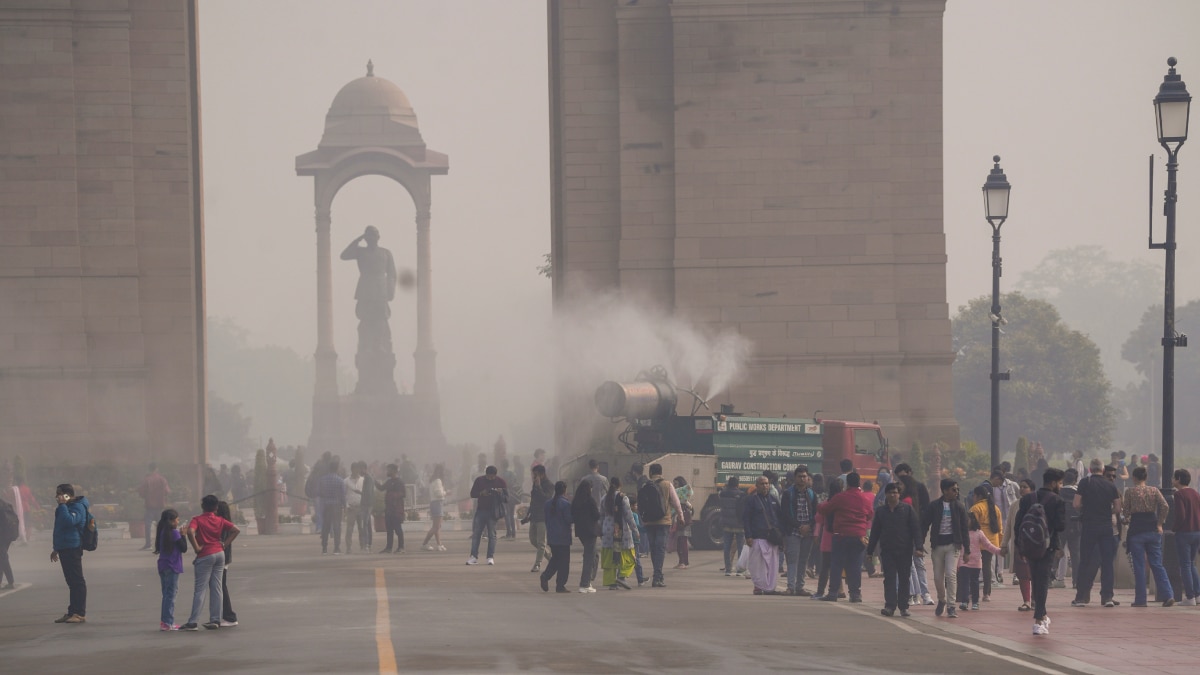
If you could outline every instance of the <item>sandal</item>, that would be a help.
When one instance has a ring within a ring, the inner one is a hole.
[[[1032,611],[1032,607],[1028,604],[1022,604],[1022,605],[1018,607],[1018,611]]]

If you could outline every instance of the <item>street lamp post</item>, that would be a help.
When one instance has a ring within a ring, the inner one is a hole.
[[[1000,326],[1008,322],[1001,315],[999,283],[1002,275],[1002,260],[1000,254],[1000,230],[1008,215],[1009,199],[1011,186],[999,164],[1000,158],[997,154],[993,158],[994,166],[982,188],[985,199],[986,219],[993,229],[992,280],[992,304],[989,316],[992,328],[991,367],[991,432],[990,444],[991,466],[997,466],[1000,462],[999,439],[999,389],[1000,381],[1010,379],[1010,373],[999,373],[999,346]]]
[[[1163,347],[1162,446],[1162,489],[1169,502],[1173,496],[1172,478],[1174,471],[1174,348],[1187,346],[1186,336],[1177,334],[1175,327],[1175,285],[1176,217],[1178,152],[1187,138],[1191,97],[1175,68],[1177,60],[1173,56],[1167,60],[1169,69],[1154,100],[1159,144],[1168,152],[1164,213],[1166,220],[1166,240],[1160,244],[1150,243],[1151,248],[1165,249],[1164,333],[1161,343]]]

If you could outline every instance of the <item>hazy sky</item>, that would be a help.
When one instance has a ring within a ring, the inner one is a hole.
[[[365,74],[366,60],[409,95],[427,146],[450,156],[450,174],[433,180],[432,232],[435,335],[446,428],[451,441],[489,442],[502,432],[518,445],[549,442],[549,410],[534,424],[519,408],[550,399],[547,391],[524,399],[518,392],[545,385],[547,362],[528,347],[548,321],[550,284],[534,270],[550,247],[546,20],[544,0],[466,1],[427,0],[206,0],[200,4],[201,65],[208,312],[244,325],[254,343],[283,345],[307,355],[315,349],[315,248],[312,179],[295,176],[294,157],[317,148],[329,104],[342,85]],[[970,297],[990,293],[990,236],[979,191],[997,153],[1013,187],[1010,221],[1003,228],[1006,291],[1050,250],[1085,243],[1102,244],[1119,257],[1161,261],[1162,252],[1146,250],[1146,156],[1157,150],[1151,101],[1173,54],[1193,93],[1200,93],[1200,2],[1184,0],[1106,1],[1010,0],[1004,3],[949,0],[944,23],[945,228],[949,255],[948,283],[951,314]],[[333,208],[335,339],[342,366],[352,369],[356,322],[352,313],[356,268],[335,255],[368,224],[379,227],[400,268],[415,266],[413,207],[403,188],[381,177],[354,180],[337,196]],[[1200,214],[1200,148],[1185,147],[1181,155],[1179,222],[1179,301],[1198,297],[1200,241],[1193,233]],[[402,294],[392,308],[399,384],[411,388],[414,299]],[[1158,194],[1165,183],[1159,160]]]

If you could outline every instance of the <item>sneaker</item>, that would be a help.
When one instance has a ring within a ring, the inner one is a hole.
[[[540,564],[536,564],[531,568],[530,573],[535,573],[540,572],[541,568]]]
[[[1018,611],[1024,611],[1022,612],[1032,611],[1032,607],[1028,603],[1024,603],[1018,607]],[[1078,606],[1083,606],[1082,604]]]
[[[900,609],[900,617],[905,618],[909,618],[911,615],[910,611],[906,608]]]
[[[982,596],[982,601],[985,602],[990,602],[990,595],[986,594]]]
[[[486,564],[494,567],[495,563],[494,558],[489,557],[488,559],[487,557]]]
[[[971,610],[976,611],[980,609],[979,603],[973,603],[971,606]]]
[[[563,587],[557,587],[555,591],[557,593],[568,593],[570,592],[567,588]]]
[[[466,561],[466,565],[476,565],[478,564],[478,560],[476,557],[472,556]]]
[[[1163,602],[1162,605],[1164,607],[1170,607],[1175,605],[1176,603],[1174,599],[1175,598],[1169,598]]]
[[[84,616],[75,614],[67,618],[63,623],[74,624],[83,623],[87,621]]]
[[[541,589],[545,592],[549,591],[548,579],[545,577],[540,577],[539,580]]]
[[[1180,602],[1180,606],[1196,606],[1196,598],[1186,598]]]
[[[339,550],[335,550],[333,553],[334,556],[341,556],[342,554],[343,553]]]
[[[64,623],[71,617],[71,613],[66,613],[59,618],[54,620],[54,623]]]
[[[809,597],[813,594],[808,590],[801,588],[795,590],[794,593],[795,596],[804,597]]]
[[[578,590],[579,593],[584,594],[591,592],[593,592],[594,588],[593,590],[590,586],[581,586]]]
[[[164,632],[171,631],[176,631],[180,630],[180,626],[172,624],[168,624],[164,622],[160,622],[160,631]]]
[[[954,606],[950,605],[946,610],[946,614],[947,618],[957,618],[958,616],[957,612]]]
[[[881,608],[880,612],[882,616],[891,617],[895,614],[895,610],[891,608],[886,607],[882,609]]]
[[[211,621],[204,624],[203,623],[203,627],[207,630],[218,630],[221,626],[219,621]]]
[[[1103,602],[1103,607],[1107,608],[1111,608],[1115,607],[1117,603],[1113,600],[1108,600]]]
[[[183,624],[184,625],[180,626],[180,630],[185,631],[197,631],[199,627],[196,623],[189,623],[191,622]]]
[[[838,597],[836,595],[828,594],[817,599],[828,602],[837,602]]]
[[[1074,600],[1070,603],[1072,607],[1086,607],[1088,604],[1088,602],[1078,600]]]
[[[959,609],[963,611],[967,611],[968,607],[967,603],[960,603],[959,605]]]
[[[616,585],[627,590],[631,590],[631,588],[625,579],[617,577],[616,581]]]
[[[726,571],[725,573],[724,571],[724,576],[728,577],[732,577],[733,576],[732,572],[728,571]]]
[[[1048,627],[1043,623],[1035,622],[1033,626],[1032,633],[1034,635],[1048,635],[1049,631]]]
[[[853,604],[854,603],[862,603],[863,601],[861,596],[859,595],[853,595],[849,598],[849,602]]]
[[[652,581],[652,587],[659,588],[664,588],[665,586],[665,582],[663,581],[655,580],[657,581]]]
[[[438,551],[443,552],[447,551],[446,547],[443,545],[438,545],[437,548]]]
[[[932,598],[930,594],[926,593],[922,597],[923,604],[927,606],[932,606],[937,604]]]
[[[231,621],[221,620],[219,623],[220,628],[224,628],[235,627],[239,625],[239,621]]]
[[[938,602],[935,611],[935,615],[941,617],[945,611],[946,607],[944,602]]]
[[[422,550],[427,551],[434,551],[435,549],[433,545],[426,545],[422,547]]]
[[[648,581],[643,579],[637,582],[638,587],[644,587],[647,582]]]
[[[837,595],[837,598],[842,599],[846,599],[847,595],[845,591],[839,591]]]
[[[1043,621],[1044,625],[1048,628],[1051,624],[1051,620],[1049,616],[1048,615],[1043,618]]]

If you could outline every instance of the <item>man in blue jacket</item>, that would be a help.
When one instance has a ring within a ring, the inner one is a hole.
[[[53,532],[53,550],[50,556],[51,562],[60,562],[69,591],[69,605],[66,613],[54,623],[85,623],[87,590],[82,567],[82,533],[89,504],[85,496],[76,497],[73,486],[69,484],[57,485],[56,496],[57,504]]]
[[[744,533],[750,550],[749,568],[754,586],[754,595],[775,595],[779,567],[778,548],[783,542],[779,503],[775,497],[770,494],[771,485],[768,477],[760,475],[756,480],[754,493],[746,498],[743,514]]]
[[[798,465],[794,471],[792,485],[781,494],[781,513],[785,534],[784,538],[787,567],[787,595],[808,597],[812,594],[804,588],[805,578],[804,573],[814,540],[813,533],[818,506],[816,494],[811,488],[811,478],[807,465]]]

